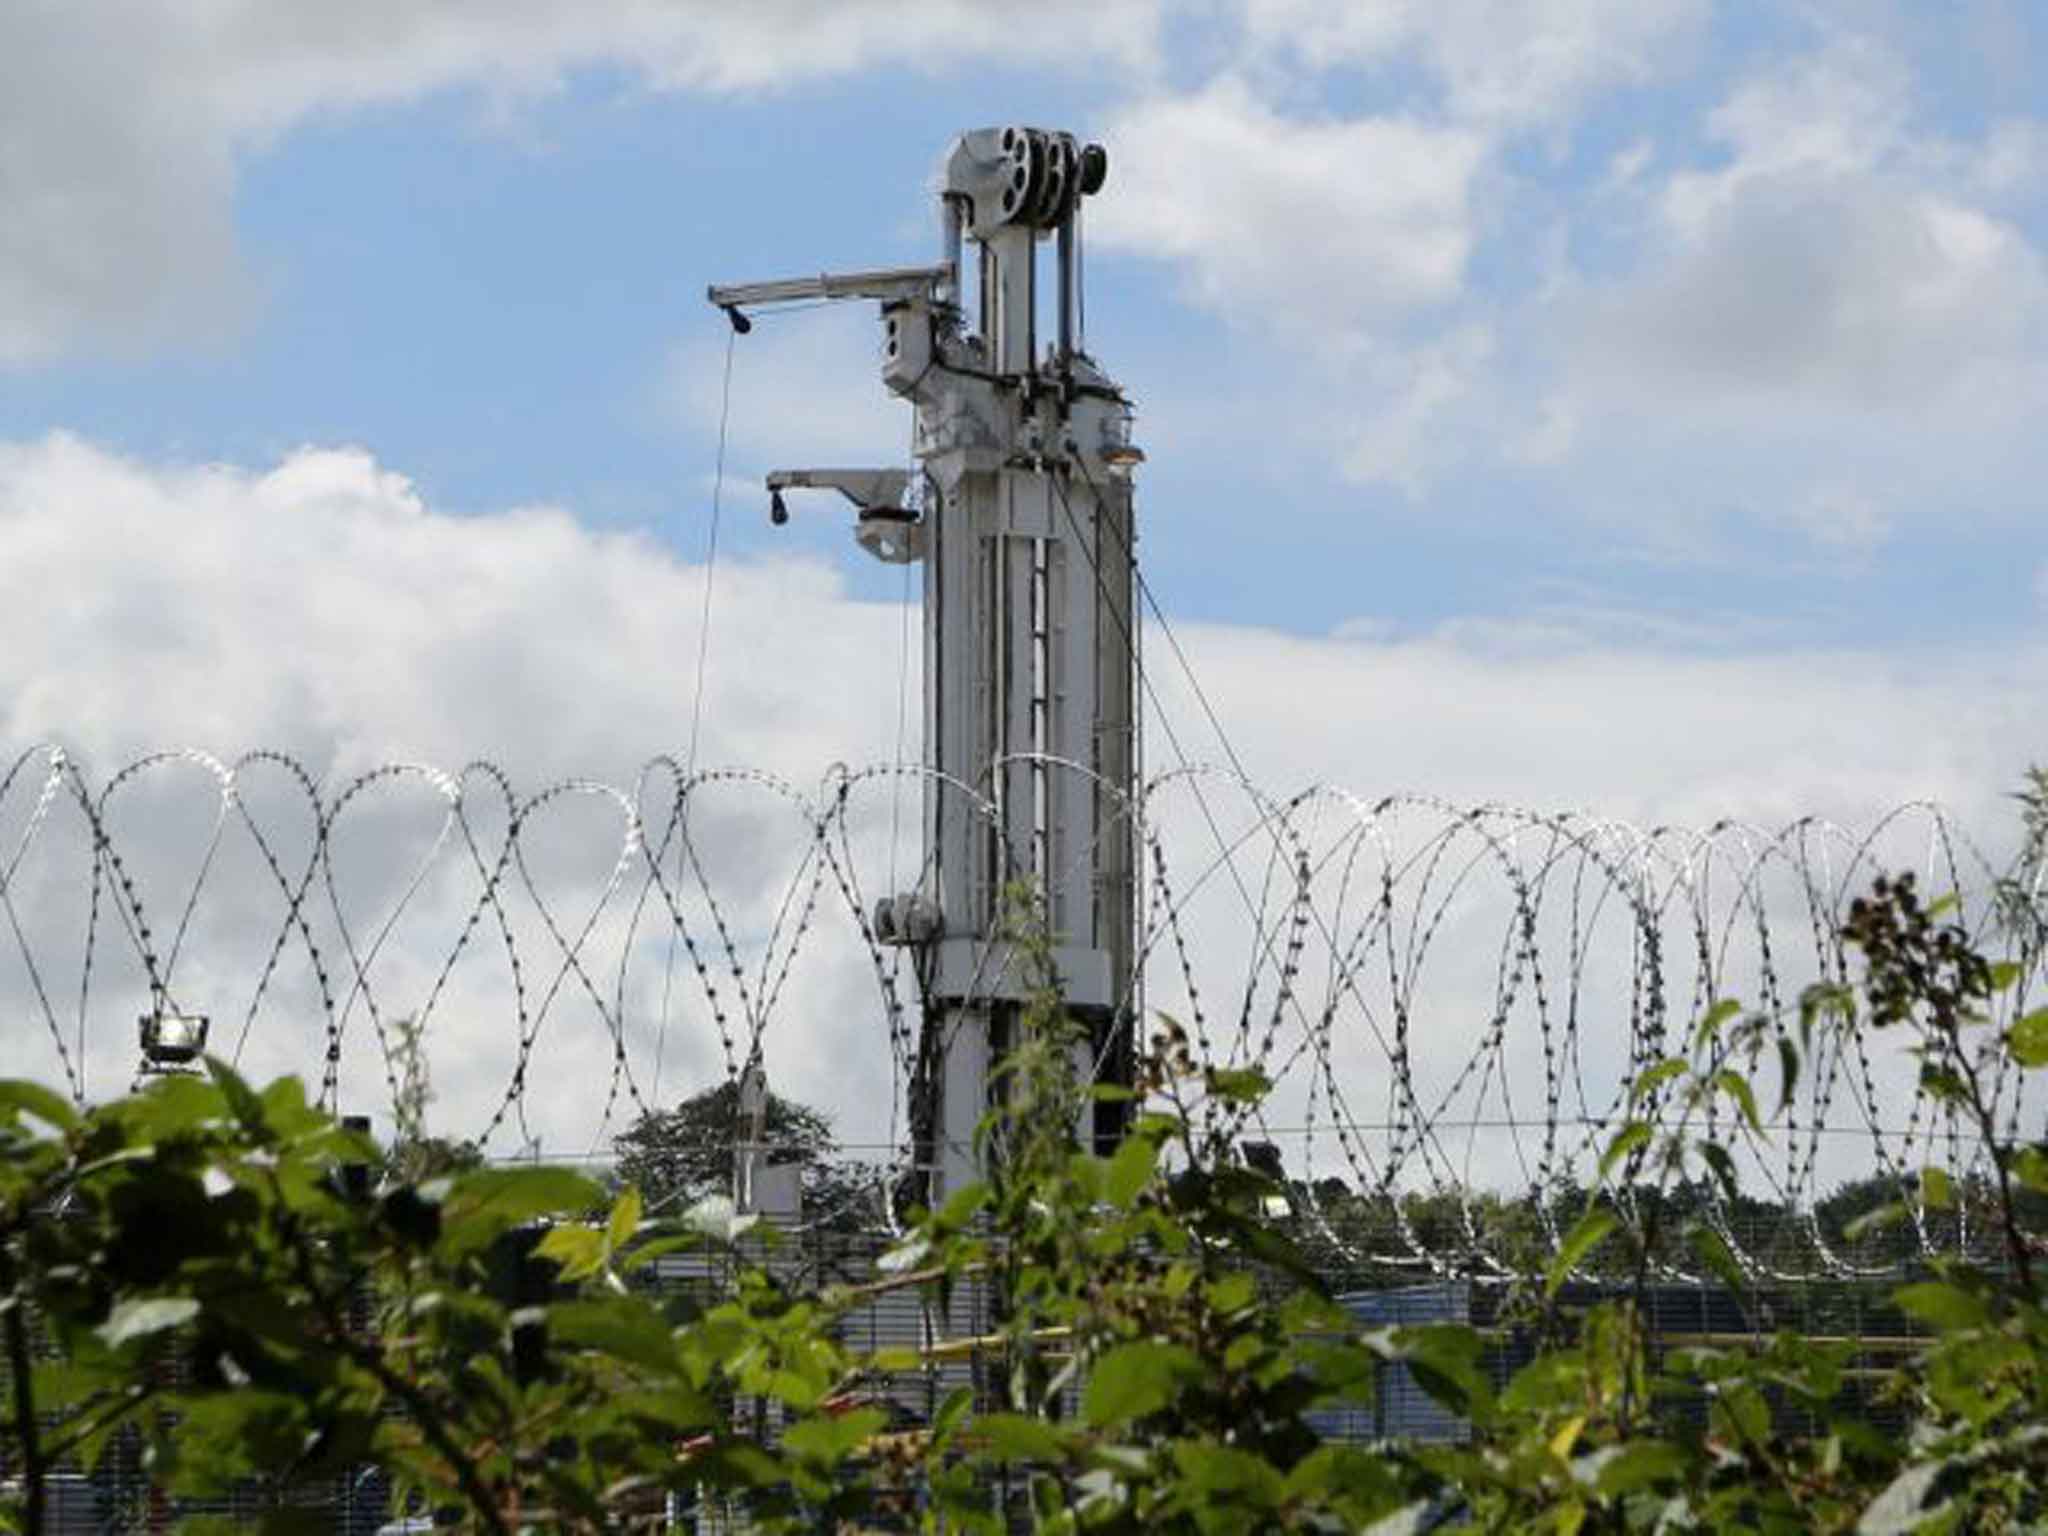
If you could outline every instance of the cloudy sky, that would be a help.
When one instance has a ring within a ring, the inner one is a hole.
[[[687,749],[703,657],[702,762],[761,764],[798,780],[897,753],[904,589],[823,514],[768,528],[758,475],[775,464],[901,457],[909,423],[872,375],[871,316],[858,305],[766,320],[735,345],[717,585],[700,645],[727,329],[701,299],[707,283],[931,258],[931,167],[959,129],[1024,120],[1102,139],[1112,171],[1088,221],[1089,345],[1138,401],[1144,569],[1229,740],[1220,742],[1169,646],[1155,644],[1154,766],[1235,755],[1275,790],[1319,781],[1663,821],[1866,819],[1899,800],[1934,795],[1994,844],[2021,768],[2040,753],[2048,551],[2038,507],[2048,460],[2048,116],[2048,26],[2024,0],[1747,4],[1686,0],[1053,0],[1028,8],[960,0],[554,1],[26,1],[0,16],[0,739],[64,742],[104,773],[155,746],[288,747],[325,777],[390,759],[503,762],[524,790],[572,773],[629,786],[642,760]],[[872,1050],[860,1042],[791,1064],[827,1097]]]

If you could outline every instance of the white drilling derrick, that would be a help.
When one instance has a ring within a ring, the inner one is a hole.
[[[916,408],[915,470],[826,468],[778,471],[768,477],[773,521],[786,520],[786,489],[836,489],[857,507],[856,539],[879,560],[924,566],[924,871],[916,889],[885,895],[873,917],[878,938],[914,949],[926,1007],[913,1090],[913,1138],[932,1202],[978,1175],[973,1131],[990,1104],[991,1069],[1011,1042],[1019,1010],[1045,979],[1009,940],[1009,892],[1028,886],[1068,1010],[1088,1027],[1087,1072],[1097,1080],[1129,1082],[1136,918],[1134,797],[1139,766],[1135,538],[1129,473],[1144,455],[1129,441],[1130,403],[1084,351],[1080,256],[1080,205],[1104,183],[1106,153],[1063,133],[1012,126],[965,133],[941,167],[942,260],[939,264],[710,288],[708,297],[744,332],[747,307],[844,297],[880,302],[882,383]],[[1122,1105],[1095,1107],[1097,1140],[1120,1134]],[[1052,297],[1041,348],[1041,287]],[[1052,283],[1041,285],[1041,245],[1047,245]],[[978,257],[971,275],[961,267],[966,242]]]

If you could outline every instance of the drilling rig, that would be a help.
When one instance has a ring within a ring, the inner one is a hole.
[[[910,1094],[914,1157],[932,1203],[978,1175],[974,1130],[991,1102],[991,1070],[1007,1050],[1048,959],[1067,1011],[1085,1027],[1085,1073],[1095,1081],[1129,1083],[1133,1068],[1138,660],[1132,472],[1144,456],[1132,441],[1130,402],[1085,350],[1081,212],[1106,181],[1107,152],[1065,133],[1012,125],[964,133],[944,156],[939,177],[940,259],[936,264],[711,287],[708,297],[744,333],[750,308],[839,298],[879,304],[881,383],[916,411],[910,467],[787,469],[768,475],[771,520],[787,520],[787,491],[836,490],[855,507],[855,540],[876,560],[922,566],[924,857],[916,887],[884,895],[871,917],[877,939],[912,950],[925,1006]],[[1103,1144],[1121,1135],[1125,1105],[1096,1103],[1088,1131]],[[1010,905],[1025,890],[1037,942],[1019,943]]]

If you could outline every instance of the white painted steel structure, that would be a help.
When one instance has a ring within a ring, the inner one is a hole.
[[[963,134],[942,163],[940,264],[712,288],[708,297],[745,330],[747,307],[845,297],[880,302],[882,383],[916,408],[915,475],[902,469],[810,468],[770,474],[773,517],[786,519],[785,489],[835,488],[858,508],[857,540],[880,560],[924,567],[925,868],[917,887],[884,897],[873,915],[878,938],[916,948],[926,1005],[912,1131],[939,1194],[974,1176],[973,1131],[988,1104],[989,1080],[1021,1004],[1044,979],[1004,937],[1019,889],[1031,893],[1068,1006],[1090,1025],[1090,1072],[1120,1080],[1128,1075],[1136,932],[1134,792],[1140,760],[1131,467],[1143,456],[1129,441],[1130,403],[1084,350],[1079,229],[1083,199],[1103,186],[1106,154],[1063,133],[1009,126]],[[1105,1107],[1095,1131],[1113,1138],[1117,1118]]]

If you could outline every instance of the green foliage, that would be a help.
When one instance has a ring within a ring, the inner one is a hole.
[[[762,1446],[731,1418],[740,1393],[782,1405],[795,1434],[852,1366],[811,1308],[752,1270],[720,1305],[673,1319],[619,1282],[629,1247],[653,1238],[629,1189],[594,1229],[583,1220],[603,1194],[589,1179],[556,1168],[478,1169],[350,1198],[344,1166],[376,1163],[379,1151],[307,1106],[296,1081],[256,1092],[216,1061],[205,1078],[165,1078],[131,1098],[80,1114],[23,1084],[0,1087],[0,1311],[7,1333],[9,1410],[0,1422],[0,1456],[22,1475],[15,1528],[40,1529],[48,1474],[62,1463],[90,1463],[120,1431],[139,1437],[154,1476],[173,1496],[214,1496],[253,1481],[282,1503],[350,1466],[375,1462],[425,1508],[456,1510],[470,1530],[614,1530],[635,1510],[658,1522],[660,1489],[721,1483],[765,1488],[764,1515],[839,1507],[848,1497],[833,1485],[843,1420],[780,1447]],[[537,1305],[500,1283],[505,1240],[539,1228],[543,1253],[569,1235],[596,1240],[596,1253]],[[667,1234],[673,1245],[710,1246],[714,1239],[694,1230]],[[687,1464],[676,1452],[685,1439],[702,1446]]]
[[[1903,879],[1878,883],[1844,931],[1863,960],[1860,986],[1816,988],[1786,1021],[1715,1002],[1674,1055],[1644,1069],[1600,1159],[1597,1189],[1551,1189],[1519,1203],[1455,1190],[1384,1206],[1342,1193],[1325,1204],[1333,1224],[1393,1220],[1446,1241],[1478,1233],[1545,1282],[1513,1324],[1545,1344],[1502,1380],[1502,1334],[1457,1324],[1364,1328],[1325,1294],[1286,1209],[1295,1190],[1234,1154],[1231,1131],[1267,1089],[1257,1073],[1202,1068],[1169,1018],[1150,1041],[1126,1142],[1100,1157],[1077,1134],[1091,1104],[1072,1067],[1081,1033],[1049,983],[1021,1013],[981,1140],[989,1177],[920,1217],[870,1278],[801,1292],[724,1199],[668,1199],[719,1181],[673,1162],[657,1198],[549,1168],[488,1169],[424,1156],[415,1124],[394,1158],[310,1107],[292,1079],[257,1090],[221,1064],[86,1111],[33,1084],[0,1082],[0,1457],[13,1486],[0,1529],[41,1529],[52,1475],[128,1440],[165,1493],[190,1500],[254,1486],[270,1495],[263,1529],[310,1528],[297,1502],[340,1470],[375,1463],[416,1506],[478,1532],[660,1530],[664,1492],[731,1498],[760,1530],[1811,1532],[2039,1530],[2048,1514],[2048,1325],[2033,1273],[2029,1206],[2048,1192],[2048,1148],[2001,1141],[1993,1083],[2039,1063],[2037,1013],[2000,1032],[1981,1027],[2017,980]],[[1847,1345],[1793,1334],[1701,1335],[1658,1354],[1644,1320],[1650,1277],[1680,1259],[1742,1294],[1751,1281],[1714,1215],[1743,1200],[1721,1135],[1763,1137],[1806,1062],[1858,1026],[1897,1032],[1946,1106],[1998,1151],[1983,1179],[1925,1169],[1844,1188],[1817,1213],[1825,1240],[1846,1243],[1911,1207],[1922,1221],[1987,1211],[2002,1241],[1994,1267],[1948,1261],[1893,1291],[1892,1304],[1926,1342],[1875,1371]],[[874,1385],[921,1365],[917,1352],[861,1353],[839,1337],[850,1310],[886,1290],[948,1295],[972,1281],[996,1301],[984,1391],[954,1393],[920,1431],[896,1434]],[[1364,1445],[1325,1442],[1310,1415],[1365,1399],[1396,1365],[1470,1428],[1463,1441]],[[659,1260],[696,1254],[721,1282],[679,1299],[642,1284]],[[1860,1414],[1879,1400],[1910,1418],[1908,1433],[1878,1433]],[[1021,899],[1014,937],[1043,970],[1047,950]],[[676,1150],[667,1134],[643,1138],[649,1158]],[[1589,1278],[1608,1299],[1576,1306]]]
[[[638,1188],[649,1209],[666,1212],[732,1189],[735,1147],[747,1134],[740,1122],[738,1084],[729,1080],[687,1098],[671,1109],[645,1112],[615,1143],[617,1180]],[[807,1214],[813,1220],[841,1227],[856,1226],[875,1212],[876,1170],[838,1157],[830,1119],[820,1110],[770,1092],[766,1099],[763,1132],[770,1164],[800,1167]]]

